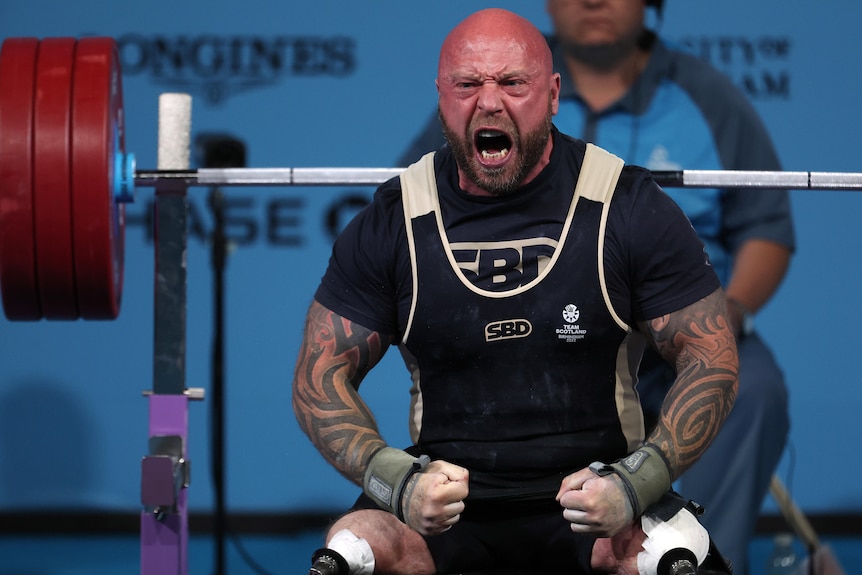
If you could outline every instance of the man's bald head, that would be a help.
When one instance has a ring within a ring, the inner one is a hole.
[[[552,56],[545,37],[530,21],[510,11],[496,8],[490,8],[471,14],[455,27],[447,36],[441,48],[438,69],[438,76],[445,73],[453,58],[465,50],[476,50],[491,40],[497,42],[508,40],[512,48],[522,50],[551,76],[553,68]]]

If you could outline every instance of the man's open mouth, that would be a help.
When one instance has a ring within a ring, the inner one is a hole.
[[[509,152],[511,147],[511,140],[505,133],[495,130],[482,130],[477,133],[475,144],[476,148],[484,159],[492,160],[505,158]]]

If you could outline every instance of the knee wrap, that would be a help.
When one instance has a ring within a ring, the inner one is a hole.
[[[659,573],[674,572],[667,569],[675,561],[687,561],[696,568],[703,564],[709,552],[710,542],[708,533],[692,512],[685,507],[680,508],[671,518],[652,507],[641,516],[641,526],[647,537],[643,544],[643,550],[637,555],[639,575],[655,575]]]
[[[337,567],[333,570],[340,575],[373,575],[375,563],[373,552],[369,544],[365,539],[357,537],[354,533],[347,529],[342,529],[331,538],[326,548],[318,550],[312,558],[315,563],[323,557],[328,557]]]

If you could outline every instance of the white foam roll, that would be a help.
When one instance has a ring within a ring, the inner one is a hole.
[[[638,567],[640,575],[656,575],[658,564],[664,554],[673,549],[684,548],[692,551],[700,566],[705,560],[709,549],[709,536],[706,530],[691,512],[683,508],[667,521],[663,521],[654,515],[649,513],[644,514],[641,519],[641,526],[647,537],[643,544],[643,550],[638,555]]]
[[[158,152],[157,165],[159,170],[185,170],[190,168],[191,112],[192,97],[188,94],[174,93],[164,93],[159,96],[159,113]]]

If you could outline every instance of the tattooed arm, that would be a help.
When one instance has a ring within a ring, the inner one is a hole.
[[[675,368],[677,376],[663,403],[658,424],[646,441],[662,450],[670,466],[671,479],[675,480],[701,456],[715,437],[733,405],[737,394],[738,360],[736,345],[726,306],[724,291],[720,289],[703,299],[679,311],[639,324],[640,328],[650,338],[661,355]]]
[[[640,451],[660,451],[670,468],[650,457],[639,459],[642,464],[634,465],[632,473],[652,467],[647,481],[638,482],[640,487],[630,490],[631,481],[622,479],[626,467],[619,466],[616,473],[607,474],[602,470],[583,469],[568,476],[563,480],[557,497],[574,532],[595,534],[600,537],[610,537],[624,529],[706,450],[729,413],[736,397],[738,363],[735,339],[728,323],[724,291],[719,289],[707,297],[679,311],[639,324],[641,331],[645,333],[666,360],[676,367],[677,377],[663,404],[660,421]]]
[[[300,426],[326,460],[348,479],[361,486],[370,460],[387,446],[380,435],[373,415],[357,392],[361,380],[379,361],[394,338],[365,328],[334,313],[315,301],[308,311],[303,341],[295,370],[292,392],[293,408]],[[468,470],[444,461],[433,461],[421,472],[412,475],[402,497],[404,521],[422,534],[431,535],[443,532],[459,520],[468,491]]]
[[[292,390],[293,409],[301,428],[328,462],[347,478],[357,484],[362,486],[363,475],[371,457],[385,446],[372,413],[357,392],[360,383],[365,376],[380,360],[393,340],[392,336],[373,331],[343,318],[314,301],[308,311],[303,339],[296,365]]]

